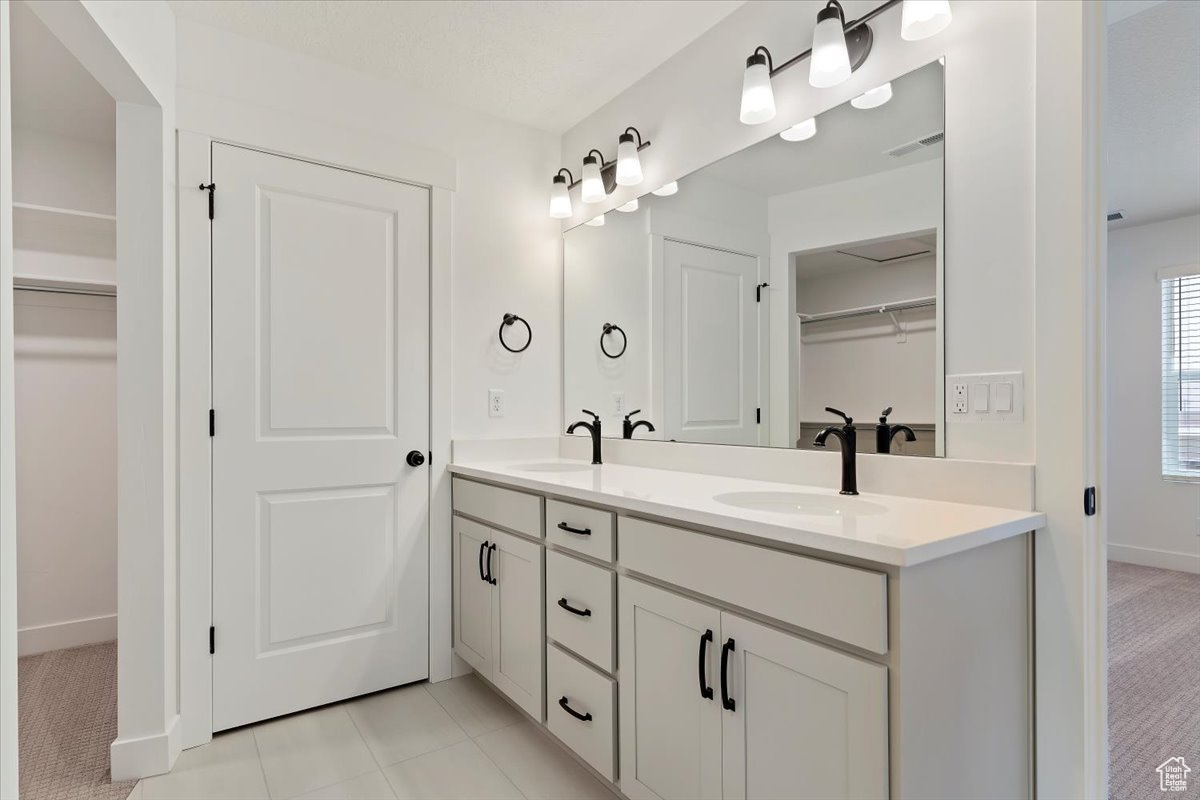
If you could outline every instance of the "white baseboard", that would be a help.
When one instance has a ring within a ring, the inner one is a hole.
[[[1112,561],[1200,574],[1200,555],[1111,543],[1108,546],[1108,558]]]
[[[182,728],[179,715],[175,715],[171,719],[165,731],[147,736],[128,738],[119,737],[110,744],[110,771],[113,782],[138,779],[168,773],[182,750]]]
[[[108,615],[45,625],[22,628],[18,630],[18,656],[26,656],[61,649],[116,640],[117,636],[117,615]]]

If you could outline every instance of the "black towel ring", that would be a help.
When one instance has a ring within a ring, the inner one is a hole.
[[[518,315],[506,313],[499,328],[499,338],[503,347],[510,352],[515,353],[521,353],[529,347],[532,341],[532,330],[527,321]],[[526,343],[522,346],[518,348],[511,347],[504,339],[504,332],[506,327],[512,326],[516,322],[521,322],[526,328],[528,334]]]
[[[600,340],[600,346],[603,354],[612,359],[616,359],[622,356],[626,350],[628,343],[627,336],[622,328],[615,324],[605,322]],[[619,352],[614,354],[608,351],[605,345],[605,336],[614,331],[619,331],[622,336],[622,346]]]

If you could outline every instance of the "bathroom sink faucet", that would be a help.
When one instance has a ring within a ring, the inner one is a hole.
[[[593,412],[582,408],[582,412],[591,416],[593,422],[581,421],[577,421],[571,424],[567,429],[566,433],[569,435],[574,433],[576,429],[581,428],[588,430],[592,438],[592,464],[597,465],[602,464],[601,453],[601,421],[598,415]]]
[[[635,423],[631,421],[631,417],[642,412],[639,410],[634,410],[625,415],[623,423],[623,439],[632,439],[635,431],[640,427],[644,426],[648,432],[654,432],[656,429],[651,423],[645,420],[640,420]]]
[[[826,407],[827,412],[840,416],[844,421],[844,425],[840,428],[836,426],[828,426],[818,433],[813,442],[814,446],[824,448],[828,437],[832,435],[839,440],[841,448],[842,464],[841,487],[840,493],[844,495],[857,495],[856,464],[856,452],[857,438],[856,429],[853,424],[853,419],[837,409]]]
[[[893,425],[888,425],[887,418],[893,411],[892,407],[889,407],[882,412],[876,427],[876,452],[882,454],[889,454],[891,450],[891,443],[896,435],[903,433],[907,442],[916,442],[916,436],[914,432],[909,426],[897,424]]]

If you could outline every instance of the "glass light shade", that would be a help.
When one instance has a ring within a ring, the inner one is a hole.
[[[874,88],[851,100],[851,105],[856,108],[865,110],[876,108],[885,104],[892,98],[893,94],[890,82]]]
[[[623,133],[619,139],[617,164],[616,169],[616,184],[624,186],[632,186],[640,184],[643,178],[637,146],[632,135]]]
[[[797,142],[806,140],[812,138],[817,132],[815,118],[810,118],[794,125],[780,133],[780,137],[785,140],[791,142]]]
[[[596,227],[604,226],[605,222],[605,214],[601,214],[585,222],[585,225]]]
[[[766,122],[774,118],[776,111],[767,60],[763,54],[757,53],[748,59],[744,76],[740,110],[740,120],[743,124],[754,125]]]
[[[636,211],[639,205],[637,197],[622,205],[617,207],[616,211],[627,212],[625,213]]]
[[[606,195],[598,161],[595,157],[588,155],[583,161],[583,165],[581,189],[581,200],[586,203],[595,203],[604,200]]]
[[[552,186],[549,207],[549,217],[557,219],[563,219],[571,217],[573,213],[566,180],[563,176],[555,176]]]
[[[676,181],[672,181],[653,191],[653,195],[665,197],[676,194],[678,190],[678,185]]]
[[[840,7],[831,5],[823,9],[818,15],[818,22],[814,31],[809,81],[812,86],[818,88],[826,88],[838,85],[852,75],[844,32],[844,21]]]
[[[902,6],[901,37],[907,41],[916,41],[931,37],[948,27],[952,20],[952,14],[948,0],[904,0]]]

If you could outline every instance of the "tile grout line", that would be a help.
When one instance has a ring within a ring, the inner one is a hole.
[[[477,735],[472,735],[468,733],[466,741],[470,741],[484,756],[505,778],[519,795],[526,800],[529,800],[527,794],[526,796],[510,775],[502,768],[478,742],[480,737],[508,728],[525,721],[519,717],[515,721],[491,730],[485,731]],[[426,690],[439,706],[453,719],[453,716],[443,703],[428,688],[428,684],[426,684]],[[460,679],[468,676],[459,676]],[[455,680],[455,677],[449,680]],[[466,733],[465,728],[462,729]]]
[[[273,798],[271,787],[267,776],[265,770],[256,732],[258,727],[257,723],[250,731],[252,740],[254,744],[256,756],[265,787],[267,791],[268,798]]]

